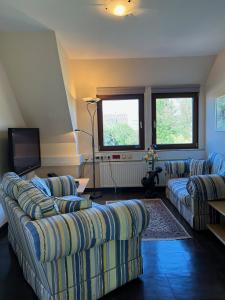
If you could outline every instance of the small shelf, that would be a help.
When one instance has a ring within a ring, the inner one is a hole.
[[[225,246],[225,228],[223,227],[219,224],[210,224],[209,223],[208,228]]]
[[[225,216],[225,201],[209,201],[208,204],[222,215]]]

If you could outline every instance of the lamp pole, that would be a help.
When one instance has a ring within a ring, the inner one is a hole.
[[[90,105],[96,104],[96,101],[93,101],[96,99],[92,99],[92,100],[87,101],[87,110],[91,120],[91,133],[88,132],[84,130],[78,129],[73,130],[76,132],[81,132],[86,134],[90,136],[92,141],[92,165],[93,183],[93,191],[91,195],[91,198],[94,199],[100,198],[102,196],[101,193],[97,193],[96,190],[96,180],[95,159],[95,147],[94,128],[94,122],[97,109],[97,105],[93,112],[91,112],[90,107]]]

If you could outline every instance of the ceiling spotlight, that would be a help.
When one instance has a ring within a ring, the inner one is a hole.
[[[115,5],[114,11],[114,15],[119,16],[124,16],[126,13],[126,7],[123,5],[117,5],[116,7]]]
[[[131,15],[138,6],[139,0],[106,0],[105,3],[105,10],[110,14],[120,17]]]

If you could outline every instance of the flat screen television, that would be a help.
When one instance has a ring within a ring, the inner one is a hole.
[[[19,175],[23,175],[31,171],[40,167],[41,165],[40,147],[40,143],[39,128],[9,128],[8,131],[9,156],[9,165],[11,170]]]

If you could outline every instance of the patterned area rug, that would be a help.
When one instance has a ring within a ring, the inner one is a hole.
[[[180,223],[176,218],[170,211],[166,206],[161,199],[140,199],[145,203],[146,207],[150,214],[150,222],[148,227],[143,233],[142,238],[143,236],[143,241],[154,240],[170,240],[187,239],[191,237]],[[107,204],[115,202],[113,201],[106,201]]]

